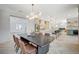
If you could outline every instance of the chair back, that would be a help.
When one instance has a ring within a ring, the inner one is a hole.
[[[20,46],[22,53],[23,54],[33,54],[31,53],[35,54],[36,53],[36,49],[33,45],[29,44],[26,45],[22,40],[19,40]]]
[[[25,45],[23,41],[21,40],[19,40],[20,47],[21,49],[21,53],[24,54],[26,53],[25,49]]]
[[[18,39],[19,41],[20,39],[19,40],[14,34],[13,37],[14,41],[18,48],[20,46],[19,43]]]

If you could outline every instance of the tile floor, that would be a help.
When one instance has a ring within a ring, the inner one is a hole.
[[[79,52],[79,43],[78,36],[72,36],[66,35],[66,33],[65,32],[61,32],[61,35],[56,39],[52,42],[50,44],[49,52],[46,54],[78,54]],[[10,41],[8,41],[4,43],[1,44],[0,42],[0,54],[15,54],[14,43],[11,39]]]

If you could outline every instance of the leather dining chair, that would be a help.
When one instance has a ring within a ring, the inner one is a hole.
[[[36,47],[35,47],[32,45],[27,43],[26,45],[22,40],[19,40],[21,50],[21,54],[36,54],[37,50],[36,52]]]

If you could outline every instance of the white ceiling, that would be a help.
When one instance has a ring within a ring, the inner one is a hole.
[[[35,10],[38,11],[40,10],[41,11],[43,16],[54,16],[58,15],[63,14],[68,11],[70,10],[78,7],[78,5],[72,4],[35,4],[34,7]],[[31,12],[32,8],[31,4],[2,4],[4,5],[0,5],[0,9],[5,9],[6,8],[10,9],[14,11],[26,13],[27,15]]]

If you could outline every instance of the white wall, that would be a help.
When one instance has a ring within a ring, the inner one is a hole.
[[[9,32],[10,30],[9,27],[10,29],[9,24],[9,11],[7,14],[7,11],[1,10],[0,11],[0,42],[3,42],[7,40],[8,38],[9,40]]]
[[[27,15],[20,12],[13,11],[8,9],[0,10],[0,43],[6,42],[6,41],[8,41],[13,38],[12,37],[10,33],[10,15],[14,15],[15,16],[26,18],[25,16]],[[32,25],[30,24],[30,26],[28,25],[28,27],[29,28],[28,31],[30,31],[35,28],[33,28],[34,27],[33,24]],[[33,23],[33,22],[30,22]],[[30,27],[30,26],[32,26]],[[32,27],[32,28],[31,27]],[[31,29],[30,29],[31,28]]]

